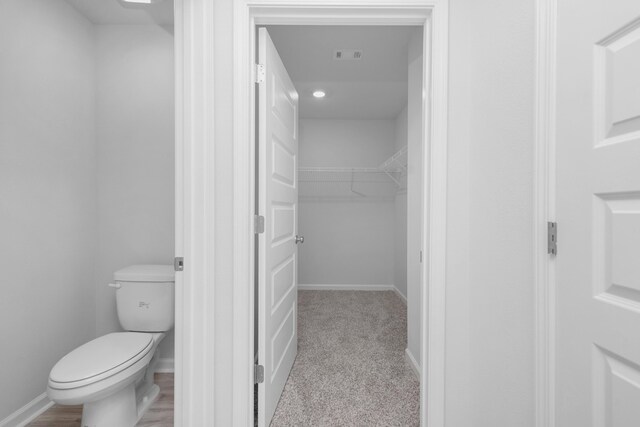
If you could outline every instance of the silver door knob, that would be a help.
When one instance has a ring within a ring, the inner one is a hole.
[[[304,243],[304,236],[302,236],[296,235],[295,238],[295,242],[296,244],[300,243]]]

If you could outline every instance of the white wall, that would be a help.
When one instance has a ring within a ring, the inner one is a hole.
[[[407,184],[407,229],[411,231],[407,235],[407,348],[416,361],[420,362],[421,324],[421,299],[423,279],[421,272],[420,253],[423,246],[422,237],[423,224],[422,195],[423,190],[422,137],[422,64],[423,60],[422,49],[422,30],[417,28],[409,42],[408,51],[408,95],[407,118],[408,161]]]
[[[343,167],[376,167],[394,153],[395,147],[395,120],[342,120],[300,119],[299,167],[318,167],[322,166]]]
[[[303,186],[301,186],[299,209],[299,233],[305,236],[305,242],[299,247],[299,284],[392,285],[394,280],[394,237],[395,207],[393,198],[382,200],[366,198],[345,201],[326,199],[304,200]],[[301,167],[376,167],[395,152],[395,120],[330,120],[306,119],[300,121],[299,155]]]
[[[471,0],[452,0],[450,26],[450,87],[448,236],[447,259],[447,423],[451,426],[533,426],[534,380],[534,306],[532,260],[532,248],[534,57],[534,35],[535,3],[525,0],[491,0],[482,3]]]
[[[64,354],[95,336],[95,316],[94,259],[97,234],[96,158],[93,36],[91,24],[62,0],[1,0],[0,7],[0,267],[2,273],[2,294],[0,298],[0,336],[2,340],[0,355],[0,421],[45,391],[50,369]]]
[[[394,237],[395,241],[394,262],[394,283],[397,289],[406,297],[407,295],[407,195],[406,191],[401,191],[396,195],[395,202],[395,224]],[[405,107],[395,120],[395,147],[396,151],[407,145],[407,108]]]
[[[531,246],[531,230],[533,111],[534,3],[527,0],[450,0],[450,83],[449,172],[447,272],[447,404],[446,411],[447,427],[533,426],[533,310]],[[233,323],[233,189],[228,183],[233,182],[233,86],[233,0],[218,0],[214,6],[213,42],[215,47],[214,88],[216,95],[214,110],[215,163],[214,167],[216,216],[214,231],[217,235],[213,270],[215,274],[215,371],[216,385],[214,407],[216,425],[232,425],[232,402],[233,338],[229,325]]]
[[[393,285],[394,275],[394,230],[395,208],[393,201],[369,203],[365,202],[344,202],[300,201],[299,206],[299,230],[305,238],[305,243],[299,248],[299,285],[339,284],[356,285]]]
[[[173,35],[160,27],[149,25],[100,25],[96,27],[97,75],[97,109],[99,224],[99,240],[96,277],[96,301],[97,331],[99,335],[120,329],[116,312],[114,290],[106,285],[113,280],[113,272],[130,264],[172,264],[174,253],[174,102]],[[173,358],[173,333],[169,333],[160,347],[161,357]]]

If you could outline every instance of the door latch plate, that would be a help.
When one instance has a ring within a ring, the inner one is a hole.
[[[255,215],[254,218],[254,233],[256,234],[260,234],[264,233],[265,229],[265,220],[264,216],[259,215]]]
[[[556,222],[548,222],[547,232],[548,242],[548,254],[553,255],[553,256],[557,255],[557,238],[558,228]]]
[[[254,365],[254,380],[255,384],[260,384],[264,382],[264,366],[262,365],[258,364]]]
[[[183,271],[184,269],[184,258],[182,257],[175,257],[174,260],[174,270],[177,271]]]

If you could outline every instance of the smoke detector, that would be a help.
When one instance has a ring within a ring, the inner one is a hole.
[[[340,49],[334,51],[333,58],[335,60],[358,60],[362,59],[363,53],[362,49]]]

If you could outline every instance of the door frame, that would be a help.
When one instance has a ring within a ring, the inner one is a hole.
[[[557,0],[536,0],[536,64],[535,127],[534,152],[534,213],[533,236],[535,311],[535,408],[535,427],[555,427],[556,317],[555,291],[556,283],[556,259],[547,253],[547,221],[556,221],[556,44]]]
[[[253,409],[254,329],[254,253],[255,247],[253,225],[255,186],[255,95],[254,91],[255,29],[257,25],[294,24],[303,25],[423,25],[423,88],[430,87],[431,97],[423,96],[423,164],[428,172],[423,175],[423,218],[422,249],[427,255],[427,262],[422,264],[421,324],[428,326],[421,329],[421,425],[429,427],[445,426],[445,335],[446,247],[448,88],[448,0],[346,0],[338,2],[330,0],[238,0],[234,2],[234,143],[234,224],[233,363],[233,426],[253,426]]]
[[[215,216],[214,200],[217,193],[212,166],[215,162],[213,145],[214,135],[213,119],[214,115],[214,52],[211,41],[214,24],[214,1],[174,0],[175,91],[175,256],[185,258],[185,271],[175,273],[175,289],[174,426],[214,426],[214,351],[216,340],[214,334],[214,260],[215,236],[213,232]]]

